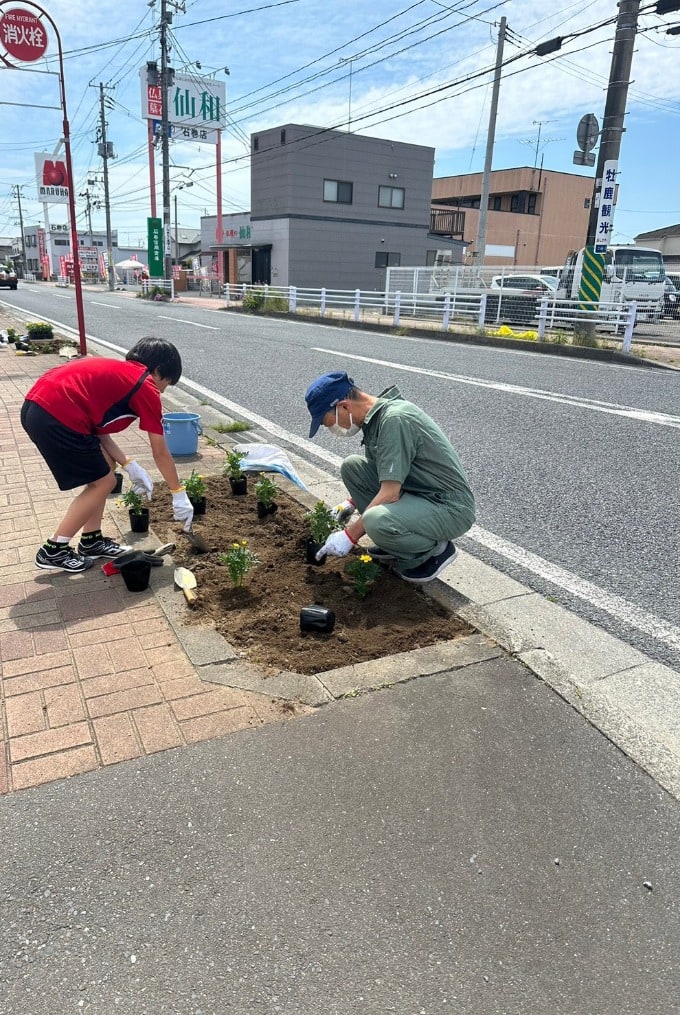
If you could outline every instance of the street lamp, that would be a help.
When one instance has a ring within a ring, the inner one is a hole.
[[[184,181],[186,182],[179,183],[176,188],[174,194],[174,209],[175,231],[175,264],[179,264],[179,248],[178,225],[177,200],[177,192],[185,188],[192,187],[194,183],[191,181]]]

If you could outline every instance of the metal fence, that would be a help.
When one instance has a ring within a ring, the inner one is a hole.
[[[624,351],[630,351],[636,315],[636,303],[607,303],[591,304],[557,299],[553,296],[536,297],[498,290],[473,293],[446,293],[439,300],[428,294],[311,288],[235,285],[226,284],[224,294],[227,304],[249,304],[253,310],[260,308],[323,318],[331,316],[356,322],[380,323],[397,328],[401,326],[423,326],[445,331],[457,326],[473,331],[502,332],[517,336],[528,331],[532,338],[555,340],[590,326],[600,335],[621,342]]]

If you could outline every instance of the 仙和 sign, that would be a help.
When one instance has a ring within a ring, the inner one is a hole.
[[[191,128],[201,128],[207,131],[224,129],[226,118],[226,84],[213,78],[202,78],[192,75],[176,73],[172,84],[168,89],[167,101],[168,111],[168,120],[173,126],[173,136],[177,136],[176,129]],[[148,84],[147,67],[140,70],[142,102],[142,116],[147,119],[160,119],[162,115],[162,93],[160,84]]]

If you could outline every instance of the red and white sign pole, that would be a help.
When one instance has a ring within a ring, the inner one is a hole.
[[[48,38],[45,23],[50,25],[57,41],[59,65],[60,98],[63,115],[63,135],[68,182],[71,243],[80,349],[82,356],[87,354],[81,274],[79,258],[70,138],[70,131],[67,114],[62,49],[60,36],[54,21],[46,11],[31,0],[27,0],[26,7],[8,7],[6,2],[0,1],[0,63],[11,69],[15,68],[14,60],[23,63],[34,62],[44,56],[47,50]]]

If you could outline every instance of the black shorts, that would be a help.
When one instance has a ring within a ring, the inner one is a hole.
[[[104,477],[111,469],[102,451],[99,438],[95,435],[81,434],[66,427],[35,402],[25,400],[21,410],[21,422],[24,429],[39,451],[52,473],[60,490],[68,490],[89,484]]]

